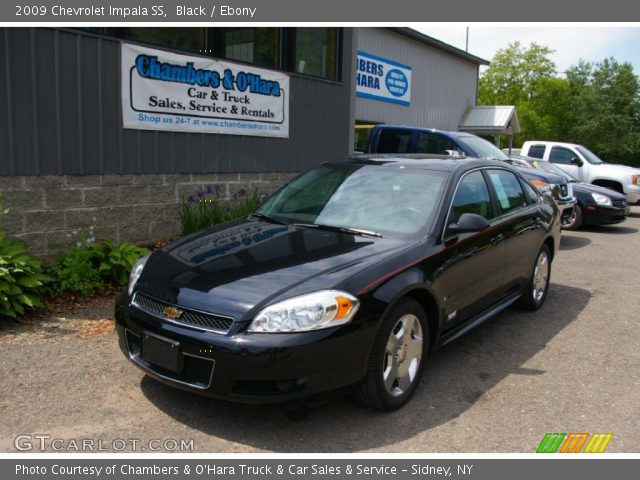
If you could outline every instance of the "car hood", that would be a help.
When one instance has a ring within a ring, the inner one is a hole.
[[[602,194],[608,196],[613,200],[624,200],[626,199],[625,195],[619,193],[613,190],[591,184],[580,182],[572,182],[574,194],[581,193],[587,194],[596,193]]]
[[[531,181],[532,180],[540,180],[545,182],[549,184],[554,184],[558,185],[567,183],[566,179],[560,175],[531,168],[516,167],[519,172],[526,178]]]
[[[346,233],[268,223],[264,221],[241,220],[202,231],[177,241],[151,255],[136,286],[136,290],[165,302],[232,317],[238,321],[250,318],[261,308],[282,299],[321,289],[334,288],[342,281],[394,252],[408,248],[410,243],[398,240],[354,235]]]
[[[591,165],[596,168],[596,172],[600,170],[604,173],[615,174],[622,176],[640,175],[640,169],[624,165],[606,163],[602,164]]]

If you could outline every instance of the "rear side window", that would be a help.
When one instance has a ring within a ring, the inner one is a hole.
[[[533,204],[538,203],[539,199],[539,195],[536,189],[530,185],[527,181],[521,179],[521,183],[524,190],[526,200],[529,205]]]
[[[522,187],[515,174],[504,170],[489,170],[488,175],[497,197],[500,209],[503,214],[509,213],[527,205]]]
[[[379,134],[376,152],[379,153],[411,153],[411,138],[412,134],[411,130],[401,129],[382,129]]]
[[[463,213],[472,213],[480,215],[489,220],[494,217],[488,188],[483,175],[480,171],[475,171],[468,174],[460,181],[453,200],[451,212],[449,217],[451,222],[457,223]]]
[[[459,150],[451,140],[441,135],[428,132],[424,133],[419,133],[418,142],[417,153],[447,155],[451,155],[451,152]]]
[[[545,149],[545,145],[533,145],[529,148],[528,155],[530,157],[542,159],[544,156]]]
[[[571,158],[578,156],[573,152],[567,148],[559,147],[553,147],[549,157],[549,161],[556,164],[571,165]]]

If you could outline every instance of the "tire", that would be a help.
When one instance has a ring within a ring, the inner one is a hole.
[[[572,215],[569,218],[567,222],[562,224],[562,229],[565,230],[571,231],[579,229],[582,225],[583,221],[583,214],[582,210],[577,203],[574,207]]]
[[[551,269],[551,255],[548,245],[543,245],[536,258],[533,268],[531,278],[519,302],[519,306],[526,310],[534,311],[539,309],[543,304],[547,296],[550,281]]]
[[[378,410],[389,411],[400,408],[411,398],[420,382],[429,348],[429,329],[426,314],[421,305],[413,299],[407,298],[400,302],[387,313],[382,321],[370,355],[364,380],[353,396],[356,401]]]

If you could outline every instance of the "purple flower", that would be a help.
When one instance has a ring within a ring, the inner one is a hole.
[[[213,191],[212,187],[209,183],[209,185],[207,185],[206,192],[207,194],[211,194]]]
[[[201,190],[200,189],[197,193],[197,195],[200,199],[201,198],[204,196],[204,192]]]
[[[190,195],[188,198],[188,203],[195,203],[195,199],[193,195]]]
[[[238,191],[238,195],[241,196],[245,196],[246,194],[246,190],[243,188],[242,188]]]

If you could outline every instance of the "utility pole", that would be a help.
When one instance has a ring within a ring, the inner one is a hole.
[[[469,26],[467,26],[466,29],[466,44],[465,51],[468,52],[469,48]]]

